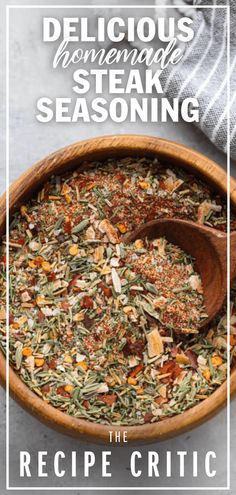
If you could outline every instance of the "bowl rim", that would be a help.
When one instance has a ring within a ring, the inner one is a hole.
[[[110,156],[157,156],[161,160],[170,159],[173,163],[189,170],[200,176],[218,190],[221,194],[225,195],[227,191],[227,174],[220,166],[206,156],[184,145],[158,137],[132,134],[120,134],[97,137],[77,142],[58,150],[44,158],[28,169],[17,179],[12,183],[9,189],[9,201],[10,213],[18,208],[23,199],[33,194],[34,190],[42,185],[52,173],[60,173],[75,168],[80,163]],[[177,435],[202,423],[218,412],[226,404],[228,384],[227,380],[202,402],[182,413],[155,423],[131,426],[116,426],[100,424],[71,416],[55,408],[38,396],[28,388],[13,369],[9,366],[9,389],[12,396],[18,403],[44,423],[66,434],[86,439],[95,442],[109,442],[109,431],[127,432],[128,442],[147,443],[158,441]],[[5,228],[6,216],[6,192],[0,199],[0,229],[2,234]],[[0,381],[4,386],[6,382],[6,361],[4,353],[0,350]],[[230,196],[232,205],[236,210],[236,181],[231,177],[230,182]],[[231,371],[230,386],[231,393],[236,393],[236,367]]]

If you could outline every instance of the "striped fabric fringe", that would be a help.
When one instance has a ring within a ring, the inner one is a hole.
[[[197,125],[220,150],[227,152],[227,138],[230,142],[230,153],[232,158],[236,158],[236,4],[235,0],[226,1],[214,0],[201,0],[193,4],[199,5],[200,9],[191,9],[192,2],[178,2],[178,4],[183,3],[183,8],[179,9],[182,15],[192,15],[195,38],[187,45],[183,58],[176,66],[169,67],[161,74],[162,84],[168,98],[179,97],[181,101],[187,97],[195,97],[199,99],[200,115],[200,120]],[[227,66],[227,47],[229,34],[230,32],[230,49],[229,66]],[[230,5],[230,27],[228,24],[227,9],[216,7]],[[200,8],[211,4],[214,8]],[[173,6],[177,4],[177,0],[172,0]],[[228,129],[227,121],[229,117],[230,124]]]
[[[194,97],[199,100],[200,114],[200,120],[197,124],[206,136],[221,150],[226,153],[228,140],[230,141],[230,153],[232,158],[236,159],[236,0],[151,0],[147,3],[159,6],[159,9],[150,9],[146,12],[132,9],[125,10],[118,6],[116,0],[110,0],[111,5],[117,6],[111,10],[104,9],[104,12],[95,9],[94,15],[109,17],[113,15],[123,16],[134,15],[137,19],[142,15],[153,16],[156,20],[157,16],[184,15],[192,18],[195,35],[192,41],[184,47],[184,55],[181,61],[174,66],[168,66],[162,73],[160,77],[163,89],[168,98],[179,97],[181,102],[186,97]],[[136,40],[131,45],[139,49],[148,48],[148,45]],[[227,45],[230,37],[230,49],[229,66],[227,75]],[[230,26],[228,26],[227,8],[219,8],[219,6],[230,6]],[[132,1],[139,5],[145,4],[144,0]],[[165,8],[165,5],[173,5],[174,10]],[[95,5],[97,0],[91,0]],[[213,8],[203,8],[208,5]],[[152,66],[153,70],[160,68]],[[156,42],[152,46],[156,48]]]

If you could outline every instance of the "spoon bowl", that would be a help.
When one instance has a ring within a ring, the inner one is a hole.
[[[201,327],[205,326],[215,317],[222,307],[227,293],[227,235],[217,230],[185,220],[167,218],[148,222],[127,236],[125,240],[128,243],[140,238],[144,238],[153,239],[161,237],[165,237],[169,242],[178,246],[184,251],[195,259],[195,267],[201,278],[203,287],[204,297],[204,303],[208,317],[202,322]],[[232,232],[230,237],[231,243],[231,279],[233,279],[236,273],[236,254],[234,257],[234,252],[236,252],[236,232]]]

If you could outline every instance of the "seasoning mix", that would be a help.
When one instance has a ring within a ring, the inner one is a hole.
[[[199,326],[206,317],[200,277],[194,270],[194,260],[177,246],[170,244],[165,238],[137,240],[129,244],[125,242],[125,236],[144,222],[163,217],[189,219],[222,230],[226,230],[226,205],[220,197],[212,193],[207,185],[183,170],[164,167],[157,159],[141,158],[125,158],[85,164],[76,171],[61,177],[53,177],[30,203],[21,206],[10,224],[10,294],[9,339],[11,364],[28,387],[48,403],[73,416],[105,424],[134,425],[157,421],[182,412],[208,397],[227,377],[227,334],[225,308],[208,329],[198,332]],[[5,321],[5,241],[2,241],[1,255],[0,344],[4,353],[6,346]],[[232,288],[231,325],[231,361],[235,360],[236,331],[235,292]],[[232,229],[236,226],[232,218]]]

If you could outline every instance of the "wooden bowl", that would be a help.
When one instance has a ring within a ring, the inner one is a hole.
[[[227,190],[227,177],[225,172],[215,163],[205,156],[191,149],[177,143],[153,137],[134,135],[119,135],[96,138],[73,144],[54,153],[34,165],[10,186],[10,215],[38,189],[39,189],[52,174],[58,174],[77,168],[82,162],[97,159],[105,159],[109,157],[134,156],[141,156],[158,157],[164,163],[182,167],[194,173],[202,178],[221,194],[225,197]],[[205,421],[215,414],[226,403],[227,395],[227,382],[223,383],[209,398],[180,415],[165,419],[161,422],[136,426],[113,427],[75,418],[64,413],[48,404],[31,391],[21,380],[10,366],[9,372],[10,394],[25,408],[43,422],[52,427],[71,436],[80,437],[94,442],[109,441],[109,431],[127,431],[128,442],[146,443],[168,438],[194,427]],[[5,230],[6,208],[5,195],[0,198],[0,236]],[[6,363],[4,355],[0,352],[0,379],[3,384],[6,379]],[[231,178],[231,194],[232,208],[236,210],[236,182]],[[236,392],[236,366],[231,373],[231,392]]]

